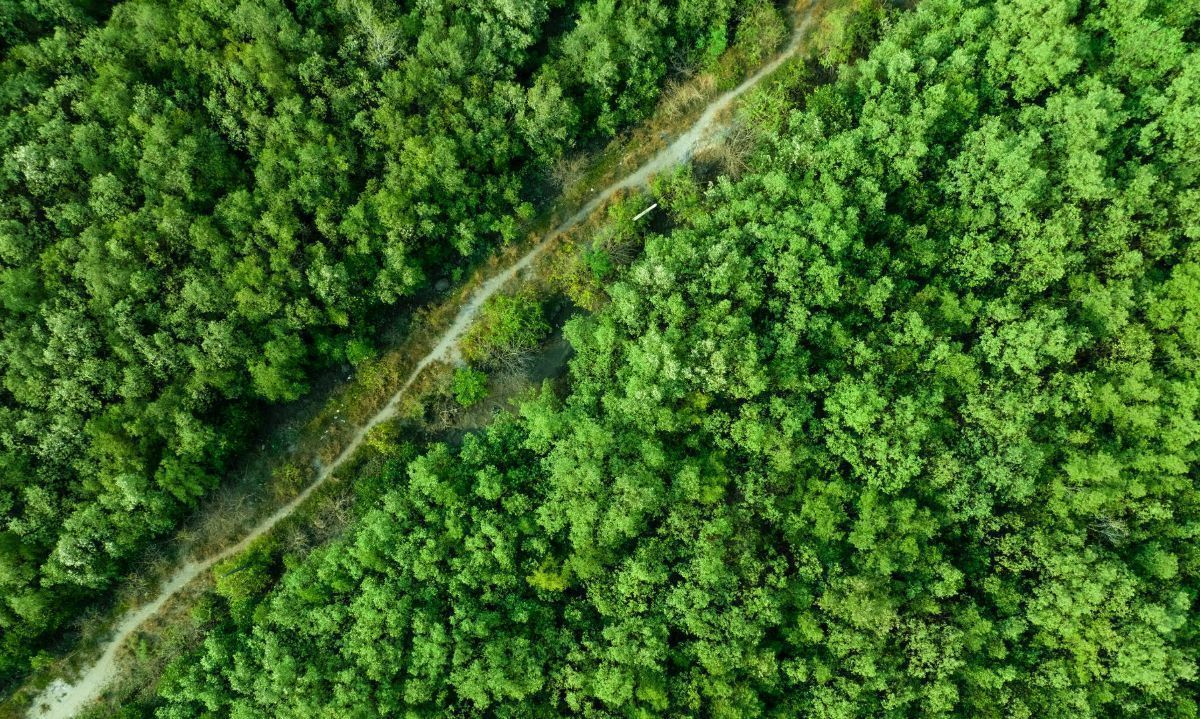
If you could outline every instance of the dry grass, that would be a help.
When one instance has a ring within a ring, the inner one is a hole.
[[[568,156],[564,156],[555,161],[550,171],[550,178],[555,188],[560,192],[579,183],[591,161],[585,153],[577,153]]]
[[[712,75],[706,73],[699,78],[688,81],[670,81],[657,108],[656,115],[666,120],[675,120],[688,115],[704,105],[707,96],[715,84],[715,80]],[[706,89],[705,84],[711,86]]]
[[[317,545],[325,543],[339,534],[349,523],[353,516],[353,495],[345,490],[321,497],[308,519],[308,524],[313,530],[312,543]]]
[[[696,176],[701,180],[722,174],[736,180],[750,169],[749,160],[757,144],[758,138],[753,129],[744,123],[734,121],[718,142],[711,145],[696,154],[694,161],[697,168]]]

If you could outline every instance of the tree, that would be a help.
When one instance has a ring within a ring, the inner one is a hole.
[[[457,402],[464,407],[469,407],[476,404],[487,396],[488,390],[487,384],[488,378],[486,373],[469,367],[460,367],[455,370],[451,388]]]

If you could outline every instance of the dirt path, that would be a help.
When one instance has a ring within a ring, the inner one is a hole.
[[[690,128],[633,172],[604,188],[521,258],[483,283],[460,309],[453,323],[441,336],[435,347],[419,361],[405,381],[382,409],[355,432],[351,440],[335,460],[321,468],[315,480],[297,496],[265,519],[239,542],[208,558],[186,562],[162,585],[154,600],[127,613],[118,625],[99,660],[85,671],[73,685],[59,678],[51,683],[36,700],[28,715],[32,719],[68,719],[97,698],[117,673],[116,657],[123,643],[148,619],[154,615],[179,591],[215,564],[244,550],[297,508],[355,453],[371,429],[394,417],[401,399],[425,369],[438,361],[459,362],[459,341],[486,301],[529,267],[547,247],[550,239],[580,223],[619,192],[645,186],[655,174],[687,161],[719,133],[721,114],[742,94],[757,84],[797,51],[811,24],[812,8],[800,18],[789,44],[780,55],[738,86],[715,99]]]

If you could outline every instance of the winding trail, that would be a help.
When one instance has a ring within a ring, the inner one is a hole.
[[[453,322],[430,352],[419,361],[405,381],[383,408],[356,431],[343,451],[330,463],[321,467],[316,479],[298,495],[261,522],[237,543],[210,557],[186,562],[161,586],[155,599],[128,612],[117,626],[101,657],[72,684],[60,679],[53,681],[35,701],[27,715],[31,719],[68,719],[99,697],[102,691],[118,674],[116,657],[124,642],[146,621],[160,610],[178,592],[215,564],[242,551],[299,507],[347,460],[355,453],[371,429],[395,416],[400,401],[424,370],[437,361],[460,362],[459,341],[486,301],[533,263],[554,237],[576,226],[620,191],[646,186],[653,175],[689,160],[696,151],[708,145],[721,130],[720,116],[738,97],[756,85],[798,51],[811,23],[815,2],[799,18],[790,42],[778,56],[736,87],[716,98],[687,130],[634,171],[604,188],[518,260],[483,283],[460,309]]]

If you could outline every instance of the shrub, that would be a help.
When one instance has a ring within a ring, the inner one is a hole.
[[[462,354],[471,364],[487,366],[500,366],[517,364],[537,347],[550,331],[550,327],[544,316],[543,308],[537,299],[527,294],[512,295],[498,295],[488,300],[483,309],[479,320],[468,330],[461,343]]]
[[[488,377],[485,372],[469,367],[461,367],[455,370],[452,382],[452,391],[457,402],[464,407],[471,407],[486,397],[488,393],[487,381]]]

